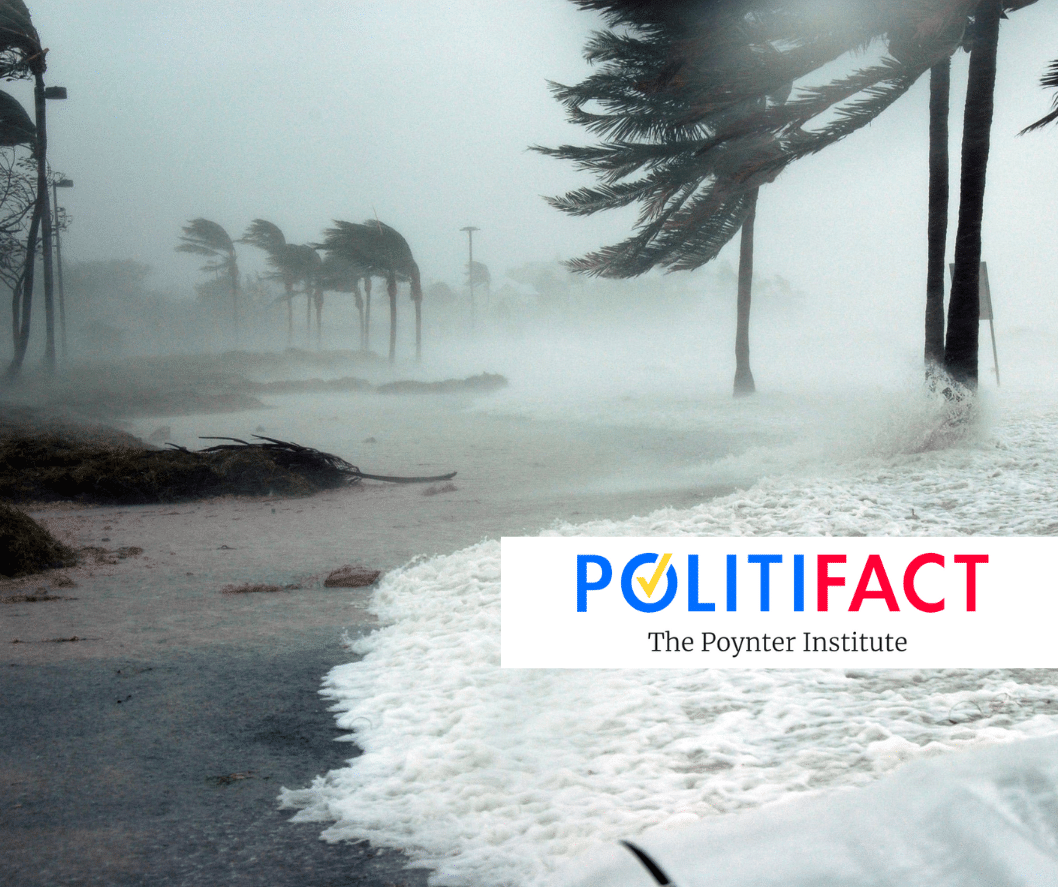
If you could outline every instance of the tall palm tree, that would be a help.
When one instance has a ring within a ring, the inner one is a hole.
[[[23,165],[12,150],[5,164],[4,189],[0,198],[5,212],[0,231],[4,244],[3,280],[10,286],[12,294],[12,335],[15,358],[8,371],[8,378],[17,375],[28,345],[30,316],[28,303],[23,304],[26,267],[22,256],[24,227],[26,218],[39,225],[36,194],[23,175]],[[35,151],[36,130],[29,116],[18,101],[5,92],[0,91],[0,145],[12,149],[25,145]]]
[[[979,275],[981,252],[981,235],[991,123],[993,114],[999,24],[1004,12],[1004,0],[980,0],[974,10],[972,41],[963,124],[959,214],[956,234],[954,268],[948,309],[943,368],[955,380],[972,390],[977,387],[980,313],[979,292]]]
[[[227,276],[230,282],[232,305],[233,328],[237,341],[239,332],[238,302],[239,284],[239,271],[234,243],[223,227],[212,221],[200,217],[190,221],[182,230],[181,242],[175,251],[206,256],[210,259],[202,268],[203,271],[211,271],[219,277]]]
[[[284,285],[288,319],[288,348],[293,342],[293,304],[294,286],[297,280],[290,267],[287,257],[287,243],[282,230],[272,222],[259,218],[252,221],[239,241],[261,248],[267,255],[267,262],[271,270],[268,276],[281,281]]]
[[[46,328],[46,344],[45,365],[52,372],[55,367],[54,317],[52,281],[50,213],[48,209],[47,162],[47,144],[44,77],[47,50],[43,47],[26,5],[20,0],[0,0],[0,80],[33,79],[35,116],[33,144],[37,176],[36,203],[27,241],[25,271],[22,278],[21,304],[19,311],[20,328],[12,361],[6,373],[8,379],[18,378],[28,345],[37,241],[39,236],[42,243]],[[19,121],[19,127],[24,127],[24,121]]]
[[[946,248],[949,199],[949,166],[948,129],[951,57],[936,64],[930,71],[929,137],[926,301],[925,308],[924,359],[929,376],[942,364],[944,356],[944,259]]]
[[[370,274],[386,278],[390,310],[389,362],[395,361],[396,341],[396,300],[398,280],[407,280],[410,285],[410,296],[415,306],[416,326],[416,360],[421,359],[421,312],[422,292],[420,272],[406,239],[394,229],[376,219],[359,224],[336,220],[333,227],[324,231],[324,240],[319,246],[326,254],[357,264]]]
[[[712,259],[749,216],[757,189],[794,161],[820,151],[869,122],[906,92],[919,76],[946,60],[961,43],[967,19],[981,20],[986,6],[1017,9],[1035,0],[849,0],[841,16],[820,16],[815,3],[760,0],[688,0],[659,4],[638,0],[572,0],[580,6],[601,11],[613,30],[595,34],[585,53],[598,71],[576,87],[554,86],[571,119],[607,141],[590,149],[568,146],[546,151],[596,173],[603,183],[551,200],[562,211],[581,215],[639,202],[641,210],[636,232],[629,239],[570,263],[575,269],[610,276],[633,276],[653,267],[692,268]],[[766,100],[782,85],[792,83],[857,48],[883,39],[890,53],[873,64],[781,103]],[[967,309],[958,296],[950,312],[944,365],[952,373],[952,345],[969,336],[966,324],[952,320]],[[976,278],[978,266],[966,249],[956,251],[957,276]],[[965,183],[960,228],[971,225],[971,175]],[[979,89],[969,92],[968,107],[982,108]],[[983,164],[975,167],[983,190]],[[976,336],[971,349],[976,366]]]

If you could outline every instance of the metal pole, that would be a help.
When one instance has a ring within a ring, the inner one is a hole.
[[[67,340],[64,295],[63,270],[61,251],[60,226],[58,222],[57,183],[53,180],[52,186],[53,196],[53,209],[55,216],[55,223],[54,227],[56,262],[58,285],[58,298],[60,329],[61,356],[64,364],[67,360]],[[70,180],[63,179],[64,187],[70,187],[70,184],[64,184]]]
[[[476,306],[474,292],[473,253],[472,244],[472,236],[474,231],[481,230],[473,226],[466,226],[460,230],[468,232],[469,259],[468,264],[468,278],[470,294],[471,308],[471,329],[475,328]]]

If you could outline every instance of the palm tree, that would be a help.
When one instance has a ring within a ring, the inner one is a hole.
[[[181,243],[176,247],[176,251],[206,256],[210,259],[202,268],[203,271],[212,271],[219,277],[226,275],[230,280],[232,304],[233,327],[237,341],[239,330],[238,307],[239,273],[234,243],[227,233],[218,223],[200,217],[190,221],[182,230]]]
[[[0,0],[0,80],[34,79],[35,124],[32,143],[37,173],[36,202],[27,240],[25,269],[22,279],[21,305],[18,311],[19,329],[14,355],[6,374],[7,379],[15,379],[20,373],[28,345],[37,239],[41,235],[43,264],[46,325],[46,367],[53,372],[55,367],[54,319],[52,280],[50,214],[48,210],[47,149],[44,74],[46,70],[46,52],[32,23],[28,7],[20,0]],[[15,125],[16,129],[25,129],[25,120],[19,119]],[[13,111],[8,102],[8,112]]]
[[[703,0],[655,4],[639,0],[572,0],[582,7],[600,10],[615,30],[595,34],[585,53],[599,70],[577,87],[554,86],[571,119],[607,140],[592,148],[564,147],[544,152],[573,161],[603,179],[599,187],[579,189],[551,202],[563,211],[581,215],[639,202],[641,210],[636,232],[629,239],[570,263],[573,269],[610,276],[632,276],[658,266],[674,270],[696,267],[714,257],[751,214],[757,190],[795,160],[816,153],[869,122],[907,91],[920,75],[946,60],[961,43],[969,15],[977,26],[997,8],[1017,9],[1035,0],[940,0],[853,2],[841,17],[812,18],[812,4],[737,0]],[[882,37],[890,54],[865,68],[779,103],[768,99],[784,84],[792,83],[846,53]],[[969,311],[957,295],[950,311],[944,366],[954,373],[953,346],[966,338],[976,367],[976,335],[970,341],[968,325],[954,318]],[[972,229],[974,175],[982,195],[984,165],[978,160],[964,183],[959,229]],[[967,249],[956,249],[957,276],[972,277],[975,300],[978,263]],[[981,88],[968,93],[968,108],[982,109]]]
[[[411,298],[415,305],[416,325],[416,360],[421,359],[421,313],[422,291],[420,273],[407,241],[392,227],[373,219],[361,224],[338,220],[324,232],[324,241],[318,246],[328,255],[356,264],[372,275],[386,278],[390,309],[389,362],[395,361],[396,339],[396,300],[398,280],[409,280]]]
[[[982,225],[987,165],[990,146],[990,131],[993,112],[999,25],[1003,12],[1003,0],[980,0],[974,11],[974,16],[966,101],[964,111],[959,214],[955,245],[955,256],[948,310],[943,369],[956,381],[972,390],[977,387],[980,313],[979,282]]]
[[[1028,126],[1018,134],[1022,135],[1041,128],[1058,119],[1058,94],[1052,99],[1053,109],[1046,115]],[[1051,62],[1046,73],[1041,77],[1040,86],[1044,88],[1058,89],[1058,59]]]
[[[949,198],[949,174],[948,129],[951,57],[935,64],[930,73],[928,205],[927,236],[927,261],[924,354],[927,374],[932,376],[937,368],[942,365],[944,356],[944,260],[946,244]]]
[[[27,294],[24,288],[26,268],[24,257],[26,243],[24,239],[26,218],[30,218],[30,225],[39,224],[37,193],[28,179],[25,159],[19,160],[15,149],[26,144],[35,152],[36,130],[27,113],[17,101],[7,93],[0,91],[0,145],[11,150],[5,152],[3,171],[3,185],[0,201],[4,209],[4,216],[0,224],[0,238],[3,247],[0,262],[0,275],[12,291],[12,335],[15,358],[8,370],[8,378],[16,376],[23,360],[28,345],[30,317],[28,301],[22,303]],[[35,242],[36,234],[34,230],[31,240]]]
[[[292,305],[296,276],[292,273],[287,260],[287,243],[282,230],[272,222],[259,218],[252,221],[239,242],[255,246],[266,252],[268,264],[272,270],[268,276],[272,279],[281,280],[284,286],[288,318],[288,348],[293,342],[293,314]]]

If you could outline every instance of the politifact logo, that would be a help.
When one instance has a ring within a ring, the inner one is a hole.
[[[1051,619],[1058,614],[1058,590],[1052,577],[1057,541],[1043,538],[705,538],[639,539],[556,537],[504,538],[501,544],[501,658],[503,667],[1058,667]]]
[[[673,553],[644,552],[630,557],[620,572],[620,590],[627,604],[640,612],[653,613],[663,610],[675,601],[680,585],[679,575],[672,561]],[[849,612],[858,612],[868,600],[881,600],[891,612],[901,609],[889,573],[893,566],[891,557],[888,571],[881,554],[867,554],[848,608]],[[595,554],[577,554],[577,612],[588,612],[588,592],[610,588],[613,584],[613,565],[607,557]],[[919,572],[926,564],[945,568],[947,557],[935,551],[927,551],[914,556],[902,570],[902,590],[907,604],[922,612],[933,613],[946,609],[945,599],[925,600],[914,586]],[[830,574],[833,567],[848,564],[849,555],[832,553],[815,555],[815,611],[830,611],[830,589],[846,586],[846,576]],[[784,555],[775,553],[753,553],[745,555],[745,563],[760,568],[756,581],[760,613],[771,610],[773,568],[784,564]],[[687,554],[684,583],[687,611],[692,612],[715,612],[717,603],[700,599],[700,554]],[[950,556],[953,565],[965,565],[963,601],[968,612],[976,611],[977,566],[990,561],[987,553],[957,553]],[[739,555],[725,554],[723,607],[729,612],[737,612],[739,601]],[[792,594],[783,597],[796,613],[805,611],[805,553],[792,554]],[[653,598],[662,576],[666,578],[664,592]],[[598,579],[589,579],[592,567],[598,569]],[[648,568],[649,578],[638,574],[643,566]]]

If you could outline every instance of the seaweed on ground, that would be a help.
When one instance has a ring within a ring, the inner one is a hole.
[[[368,479],[399,483],[430,483],[450,480],[456,473],[427,477],[398,477],[367,474],[340,457],[294,443],[255,435],[257,443],[229,437],[205,437],[201,439],[228,441],[195,452],[172,444],[164,450],[48,435],[0,439],[0,500],[17,502],[72,501],[99,504],[152,504],[227,495],[307,495]]]
[[[13,577],[35,573],[51,568],[74,565],[77,560],[75,552],[57,540],[43,527],[19,509],[0,503],[0,576]]]
[[[163,450],[80,441],[48,434],[29,437],[14,437],[0,440],[0,501],[26,502],[71,500],[101,504],[146,504],[186,500],[222,495],[307,495],[360,480],[356,467],[337,457],[294,444],[270,441],[260,444],[219,445],[196,453],[180,447]]]

